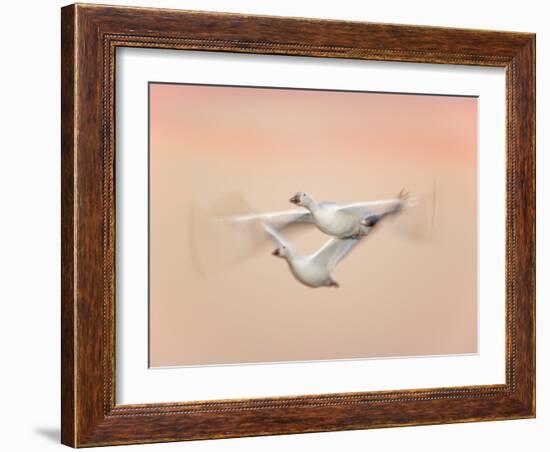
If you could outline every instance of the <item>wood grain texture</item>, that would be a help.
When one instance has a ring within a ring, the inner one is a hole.
[[[74,99],[75,66],[74,51],[75,47],[74,32],[74,8],[62,9],[61,50],[62,92],[61,105],[62,116],[61,145],[61,248],[62,268],[61,275],[61,301],[62,305],[61,314],[61,389],[62,393],[61,410],[63,417],[61,433],[61,439],[64,444],[75,444],[75,428],[74,430],[76,388],[74,384],[75,369],[74,352],[75,327],[74,318],[76,311],[73,305],[75,300],[74,291],[74,251],[75,247],[74,236],[74,153],[76,147],[74,141],[75,116]]]
[[[534,417],[535,410],[535,38],[532,34],[334,21],[88,5],[77,4],[62,8],[62,443],[76,447],[352,429]],[[116,406],[115,401],[115,200],[114,79],[117,47],[125,46],[415,62],[506,67],[507,141],[506,296],[506,384],[501,385],[220,401]]]

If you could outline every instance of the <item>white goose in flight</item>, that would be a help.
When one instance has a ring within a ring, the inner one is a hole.
[[[313,224],[325,234],[342,239],[352,238],[356,239],[368,233],[372,222],[386,215],[396,213],[406,207],[414,205],[407,193],[402,190],[395,198],[384,200],[346,204],[341,204],[330,202],[323,202],[317,203],[307,192],[297,192],[289,201],[308,210],[293,210],[268,213],[240,215],[225,218],[231,222],[240,223],[258,220],[279,230],[283,229],[294,224]]]
[[[269,225],[261,223],[265,230],[278,246],[271,254],[285,259],[289,266],[291,272],[296,279],[305,285],[313,288],[322,287],[339,287],[339,285],[332,277],[332,273],[337,265],[351,250],[356,245],[365,237],[372,228],[372,226],[367,228],[364,234],[357,238],[350,238],[342,239],[334,238],[330,239],[315,253],[308,255],[302,255],[297,252],[285,238]]]

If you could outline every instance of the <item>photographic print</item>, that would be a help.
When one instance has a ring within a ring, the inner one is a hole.
[[[191,366],[472,354],[478,353],[477,246],[477,141],[478,101],[477,97],[260,87],[203,85],[150,82],[149,91],[149,367]]]

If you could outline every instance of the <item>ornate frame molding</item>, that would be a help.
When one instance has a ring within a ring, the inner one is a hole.
[[[73,447],[336,430],[534,417],[535,411],[535,38],[532,34],[254,16],[84,5],[77,4],[62,8],[62,442]],[[382,60],[506,67],[507,140],[506,271],[506,384],[498,385],[235,400],[139,405],[115,405],[115,134],[115,68],[117,47],[141,47]]]

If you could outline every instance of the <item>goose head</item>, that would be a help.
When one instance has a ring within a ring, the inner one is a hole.
[[[313,200],[309,194],[305,192],[297,192],[289,201],[294,204],[299,205],[297,206],[307,207],[312,205],[314,201]]]
[[[277,247],[272,253],[272,255],[279,257],[286,258],[289,256],[288,248],[285,246],[284,245]]]

